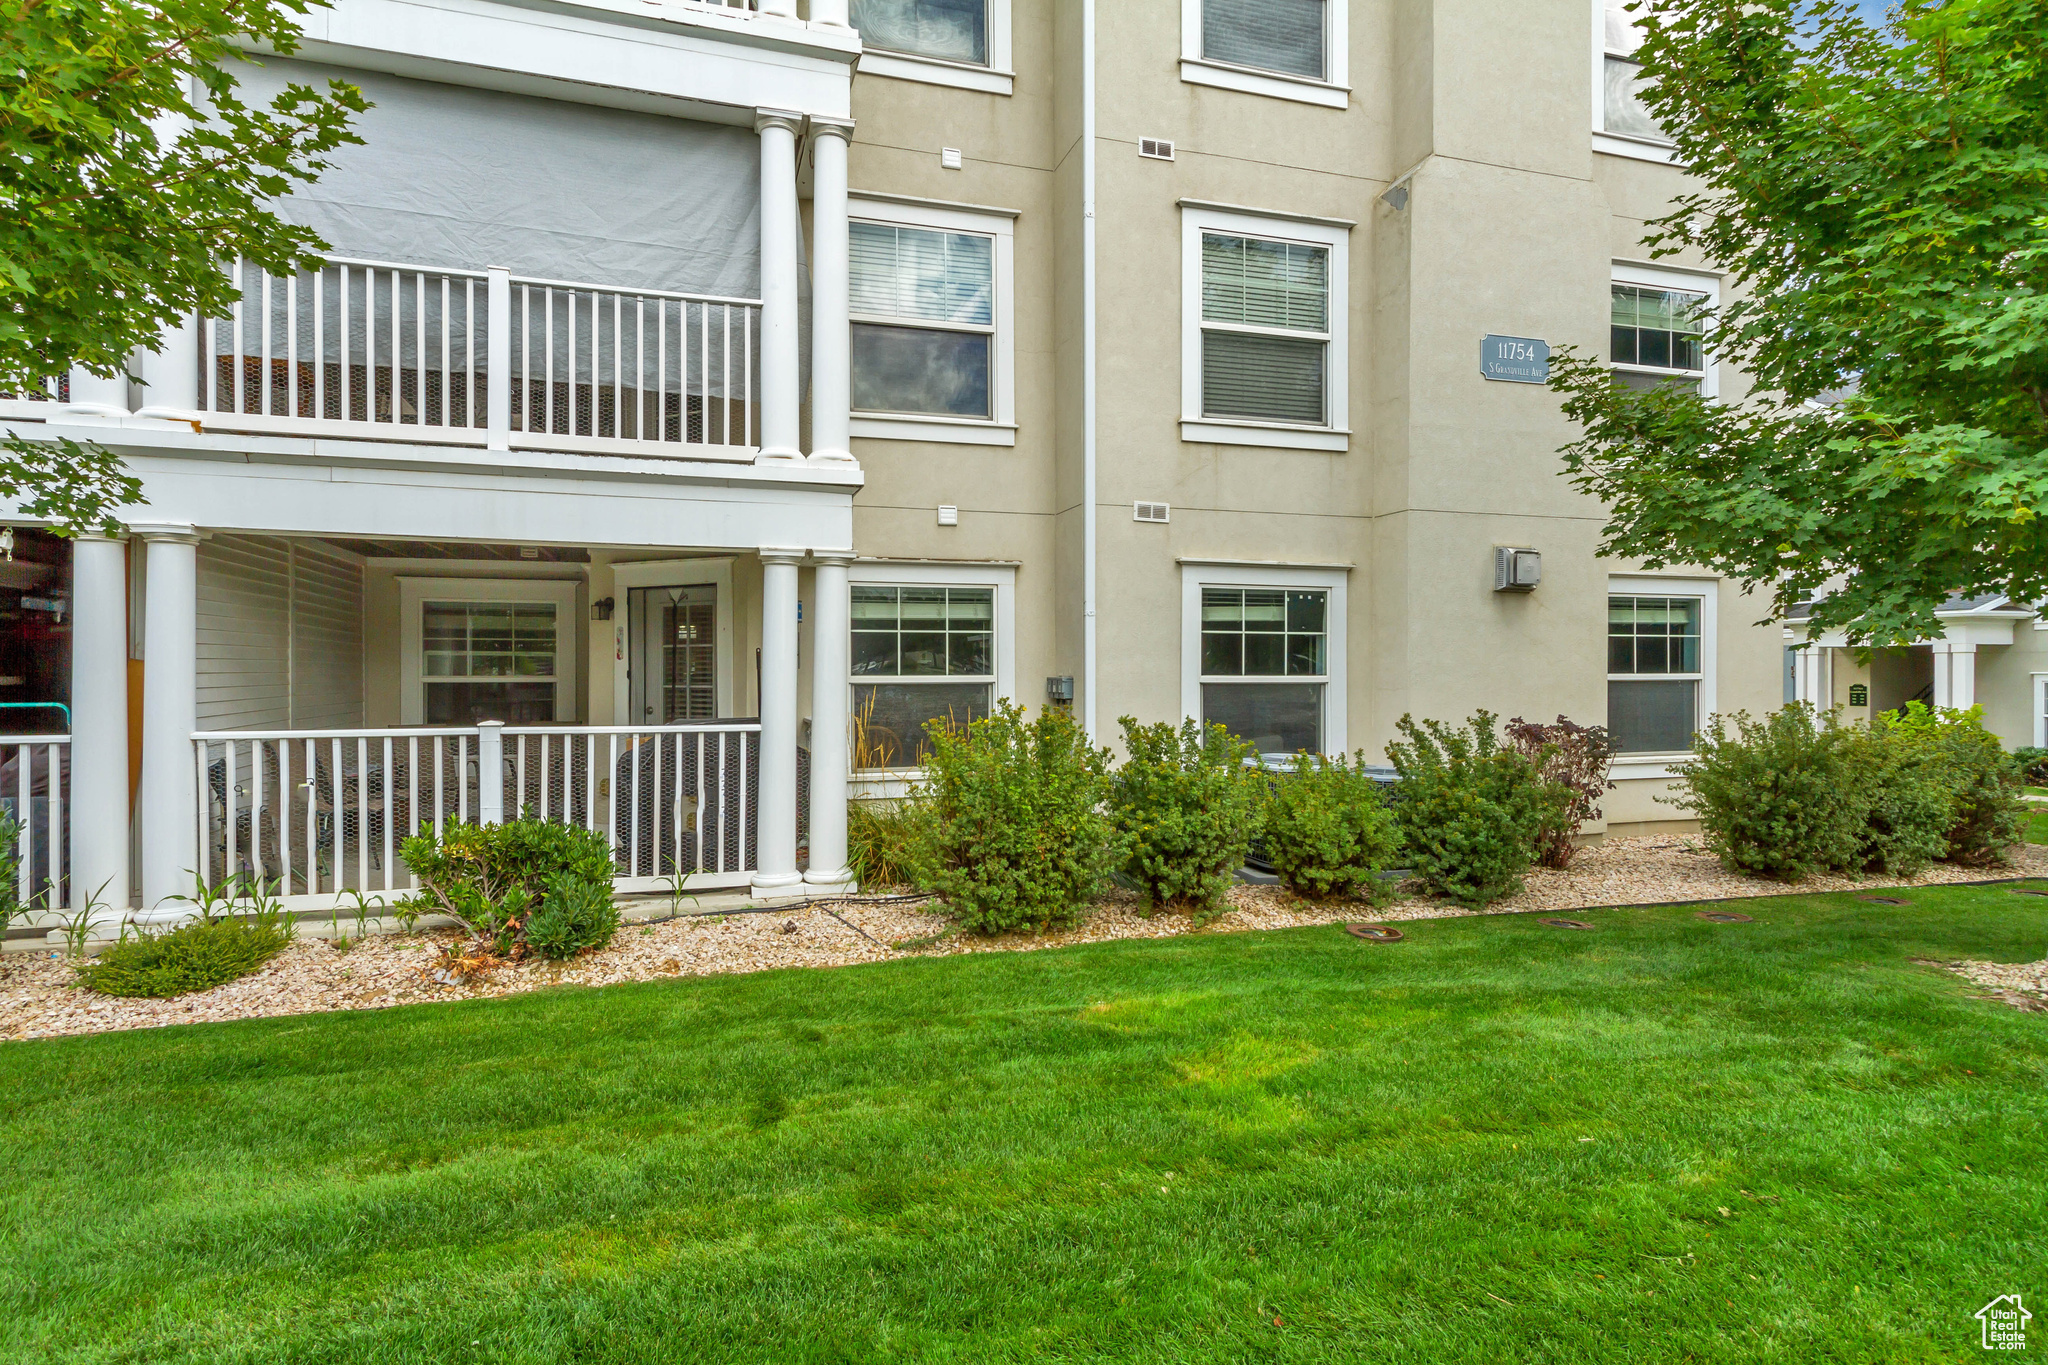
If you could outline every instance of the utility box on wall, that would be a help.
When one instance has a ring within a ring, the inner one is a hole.
[[[1498,592],[1532,592],[1541,581],[1541,557],[1538,551],[1524,548],[1496,547],[1494,551],[1494,590]]]

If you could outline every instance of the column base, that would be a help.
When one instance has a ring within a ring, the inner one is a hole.
[[[188,425],[194,433],[203,433],[204,414],[196,410],[165,406],[146,406],[135,411],[134,418],[149,422],[159,422],[169,425]]]
[[[750,886],[750,894],[757,897],[776,898],[801,893],[805,883],[803,875],[796,872],[775,874],[755,874]]]
[[[166,903],[151,909],[134,911],[130,917],[131,923],[155,929],[174,928],[188,921],[198,918],[197,912],[191,905],[183,903]]]
[[[762,447],[757,454],[754,464],[773,464],[786,463],[801,464],[805,462],[803,454],[794,447]]]
[[[858,462],[850,451],[836,449],[816,450],[808,456],[808,463],[815,465],[829,465],[856,466]]]
[[[809,886],[834,894],[854,894],[859,888],[850,869],[843,868],[838,870],[811,871],[804,874],[803,881]]]

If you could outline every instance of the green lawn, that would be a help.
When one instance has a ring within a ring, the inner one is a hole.
[[[2048,1017],[1970,998],[1971,986],[1914,958],[2032,960],[2048,949],[2048,902],[1994,887],[1913,890],[1908,908],[1831,895],[1747,903],[1756,924],[1707,924],[1686,908],[1584,912],[1595,932],[1558,931],[1525,916],[1414,923],[1400,945],[1360,944],[1333,928],[1153,941],[531,995],[504,1000],[0,1045],[0,1353],[9,1360],[462,1361],[1922,1361],[1977,1357],[1975,1310],[1999,1293],[2048,1301]]]

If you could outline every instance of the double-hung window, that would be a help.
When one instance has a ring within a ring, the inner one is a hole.
[[[1642,0],[1601,0],[1600,29],[1602,36],[1600,86],[1599,130],[1622,137],[1662,143],[1669,141],[1642,100],[1643,70],[1634,56],[1642,39],[1628,5]]]
[[[1343,411],[1344,235],[1341,230],[1184,209],[1189,221],[1189,330],[1183,418],[1186,438],[1342,450]],[[1270,435],[1218,431],[1227,426],[1266,428]],[[1186,423],[1204,424],[1199,431],[1188,431]],[[1308,439],[1289,439],[1289,430]]]
[[[1337,108],[1348,106],[1346,82],[1346,0],[1183,0],[1183,80]]]
[[[1220,724],[1265,754],[1338,751],[1344,744],[1343,575],[1342,571],[1191,563],[1183,566],[1184,636],[1183,710],[1206,724]]]
[[[1716,391],[1711,365],[1704,348],[1705,321],[1715,305],[1719,287],[1713,279],[1670,270],[1616,265],[1610,288],[1610,359],[1617,382],[1637,389],[1676,386],[1713,396]]]
[[[1014,445],[1011,315],[1013,221],[995,214],[871,201],[857,203],[851,229],[851,381],[855,436]]]
[[[1702,721],[1702,685],[1705,677],[1705,594],[1666,594],[1613,593],[1609,599],[1608,656],[1608,728],[1617,754],[1665,754],[1687,752]]]
[[[996,680],[995,587],[928,584],[855,583],[851,588],[851,635],[856,768],[864,770],[914,769],[922,766],[929,747],[926,724],[935,719],[959,726],[990,714]]]

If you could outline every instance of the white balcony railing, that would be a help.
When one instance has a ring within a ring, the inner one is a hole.
[[[68,850],[70,771],[69,755],[70,739],[67,735],[0,736],[0,807],[15,823],[13,896],[16,906],[27,913],[29,922],[49,922],[55,913],[71,909]]]
[[[658,891],[680,872],[686,888],[746,885],[757,862],[758,722],[715,722],[644,728],[589,727],[509,728],[491,722],[475,727],[389,730],[200,732],[194,735],[199,787],[199,854],[209,886],[259,880],[294,910],[352,903],[355,894],[388,901],[417,887],[398,852],[407,835],[460,822],[494,823],[523,813],[603,833],[613,850],[618,891]]]
[[[333,259],[320,270],[279,277],[239,258],[227,268],[243,293],[226,317],[204,323],[199,403],[209,427],[613,453],[747,459],[758,444],[758,302],[514,277],[508,273]],[[502,392],[494,390],[493,370],[502,371]]]

